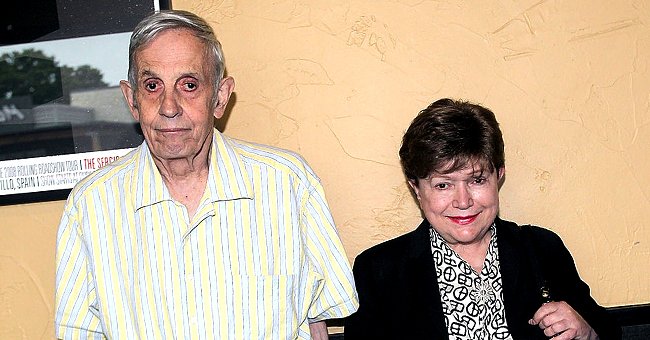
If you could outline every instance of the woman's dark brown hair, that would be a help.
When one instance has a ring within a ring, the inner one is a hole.
[[[479,166],[480,169],[492,172],[505,166],[504,145],[502,135],[497,121],[493,112],[486,108],[472,103],[445,98],[436,101],[420,112],[410,125],[403,137],[399,153],[403,170],[407,179],[415,181],[426,178],[433,173],[449,173],[470,166]]]

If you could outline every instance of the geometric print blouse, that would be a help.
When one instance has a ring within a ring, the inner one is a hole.
[[[492,235],[483,267],[480,275],[450,247],[434,229],[430,227],[430,236],[432,252],[435,265],[444,316],[450,340],[512,340],[506,321],[498,253],[496,229],[493,223],[490,229]]]

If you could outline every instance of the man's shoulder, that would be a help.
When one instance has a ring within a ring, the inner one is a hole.
[[[119,182],[125,178],[130,173],[134,171],[135,164],[141,148],[136,148],[125,155],[82,178],[73,188],[68,198],[73,201],[77,201],[89,193],[93,192],[100,187],[103,187],[112,182]],[[115,183],[118,185],[122,185],[124,183]]]
[[[315,176],[314,172],[309,166],[305,159],[299,154],[293,151],[273,146],[267,145],[226,137],[227,141],[244,162],[252,166],[265,167],[269,167],[281,171],[285,171],[300,175],[306,175]]]
[[[261,162],[268,163],[283,162],[296,163],[300,164],[305,162],[301,155],[293,151],[275,146],[268,145],[232,138],[228,138],[228,139],[235,150],[241,155],[246,158]]]

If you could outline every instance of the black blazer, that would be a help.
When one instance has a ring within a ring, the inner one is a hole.
[[[429,230],[430,225],[425,219],[416,230],[368,249],[359,255],[355,260],[353,271],[360,304],[359,310],[345,320],[345,340],[366,339],[449,339],[443,314],[433,258],[431,254]],[[543,302],[539,290],[539,277],[545,280],[554,300],[567,302],[595,329],[601,340],[620,339],[620,329],[604,309],[596,303],[590,295],[589,287],[580,279],[570,253],[557,234],[545,229],[531,226],[521,226],[497,218],[496,222],[498,247],[507,325],[514,340],[548,339],[537,326],[531,326],[527,322]]]

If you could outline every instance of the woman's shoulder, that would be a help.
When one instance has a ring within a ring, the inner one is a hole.
[[[359,263],[368,263],[370,262],[387,263],[395,261],[399,261],[416,256],[423,251],[429,251],[428,233],[428,222],[425,220],[419,227],[412,231],[389,240],[384,241],[365,250],[358,255],[355,260],[355,265]]]
[[[556,243],[563,244],[560,236],[550,229],[534,225],[528,224],[520,225],[514,222],[505,220],[499,218],[496,220],[497,234],[499,239],[504,238],[511,241],[518,242],[522,241],[522,237],[537,243]]]

